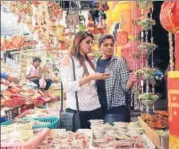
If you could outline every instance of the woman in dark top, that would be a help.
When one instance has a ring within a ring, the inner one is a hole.
[[[112,123],[115,121],[124,121],[126,122],[130,120],[130,116],[126,101],[126,94],[131,91],[130,90],[137,79],[136,75],[132,73],[129,76],[129,71],[127,67],[127,65],[124,59],[122,58],[118,58],[112,54],[114,54],[114,37],[111,35],[103,35],[99,40],[99,47],[102,53],[102,56],[97,60],[97,64],[96,71],[99,72],[104,73],[102,72],[107,72],[111,74],[110,77],[105,80],[97,80],[96,82],[99,98],[103,111],[104,116],[104,120],[107,122]]]

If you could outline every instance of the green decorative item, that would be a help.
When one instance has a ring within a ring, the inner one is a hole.
[[[138,0],[139,6],[140,8],[144,9],[148,9],[152,7],[152,1],[150,0]]]
[[[145,100],[148,101],[146,100],[151,101],[151,103],[155,102],[159,97],[157,94],[149,93],[142,93],[144,94],[139,94],[138,98],[142,100]]]
[[[139,50],[141,54],[145,55],[149,54],[148,55],[152,53],[158,46],[155,44],[147,42],[146,42],[142,43],[142,44],[138,46],[138,50]]]
[[[154,104],[159,97],[158,95],[151,93],[142,93],[144,94],[139,94],[138,99],[143,101],[142,102],[146,107],[146,111],[148,115],[149,113],[149,106],[152,105],[153,105],[153,112],[154,110]]]
[[[138,73],[136,74],[143,79],[147,80],[151,80],[155,79],[155,75],[158,70],[154,68],[145,67],[143,68],[138,70],[134,73]]]
[[[134,24],[136,24],[140,26],[141,26],[142,30],[146,31],[152,29],[152,26],[156,24],[156,21],[152,19],[145,17],[137,19],[134,21]]]

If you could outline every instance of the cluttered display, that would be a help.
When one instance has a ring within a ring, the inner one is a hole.
[[[91,120],[91,129],[80,129],[76,132],[67,131],[63,129],[59,129],[54,125],[53,127],[49,127],[51,124],[58,123],[59,119],[55,119],[54,121],[42,121],[42,119],[35,119],[26,117],[26,118],[17,119],[5,124],[1,125],[3,129],[2,134],[1,140],[2,148],[9,147],[29,148],[40,149],[52,149],[56,148],[61,149],[155,149],[155,147],[150,140],[146,137],[142,128],[140,128],[137,122],[125,123],[121,122],[117,122],[113,125],[108,124],[104,124],[102,120]],[[48,128],[44,128],[46,125]]]

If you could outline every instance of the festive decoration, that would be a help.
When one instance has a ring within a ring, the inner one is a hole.
[[[157,47],[157,45],[151,43],[145,42],[143,43],[138,46],[138,50],[139,50],[141,54],[146,55],[148,55],[152,53]]]
[[[134,23],[140,26],[141,26],[142,30],[146,31],[152,28],[152,26],[156,24],[155,20],[151,20],[150,18],[144,17],[143,18],[139,18],[135,20],[134,19]]]
[[[146,56],[144,55],[140,55],[139,50],[138,52],[138,47],[141,43],[138,41],[129,41],[128,43],[121,47],[121,56],[125,57],[128,67],[130,70],[134,71],[141,68],[141,64],[142,66],[146,65]]]
[[[160,21],[162,25],[164,28],[165,29],[170,32],[175,33],[178,31],[179,31],[179,18],[178,20],[179,16],[179,2],[177,1],[166,1],[164,2],[163,3],[161,8],[160,17]]]
[[[142,78],[142,79],[147,80],[151,80],[155,79],[155,75],[157,75],[157,71],[159,71],[155,68],[146,67],[142,68],[136,71],[135,73],[138,73],[136,74]]]
[[[175,33],[175,70],[178,71],[179,71],[179,32],[177,33]]]
[[[169,116],[169,129],[170,135],[177,137],[179,141],[179,125],[178,121],[179,117],[179,71],[169,71],[168,74],[168,100]]]
[[[169,42],[169,54],[170,58],[169,62],[170,66],[170,70],[172,70],[173,72],[174,68],[174,54],[173,41],[172,33],[170,31],[169,33],[169,38],[168,36]]]
[[[152,6],[152,0],[138,0],[138,3],[139,7],[145,10],[146,9],[150,9]]]
[[[137,97],[140,99],[153,102],[154,101],[155,101],[160,97],[158,95],[151,93],[145,93],[141,94]]]
[[[117,44],[120,46],[127,44],[128,40],[128,33],[125,31],[118,31],[117,34]]]
[[[117,21],[120,25],[120,29],[127,32],[130,35],[134,35],[138,34],[141,30],[140,26],[138,26],[135,24],[133,24],[131,20],[135,20],[135,19],[140,17],[141,15],[141,11],[138,7],[137,9],[137,3],[133,1],[125,1],[121,2],[118,2],[114,9],[112,11],[112,20],[117,23]],[[135,12],[135,13],[133,12],[134,10]]]

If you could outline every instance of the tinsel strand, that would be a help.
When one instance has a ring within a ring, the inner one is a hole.
[[[173,54],[174,56],[174,52],[173,49],[174,51],[173,44],[173,39],[172,41],[173,37],[172,39],[172,34],[170,31],[168,35],[169,35],[169,49],[170,61],[169,59],[170,66],[170,70],[173,71],[174,69],[174,59]]]

